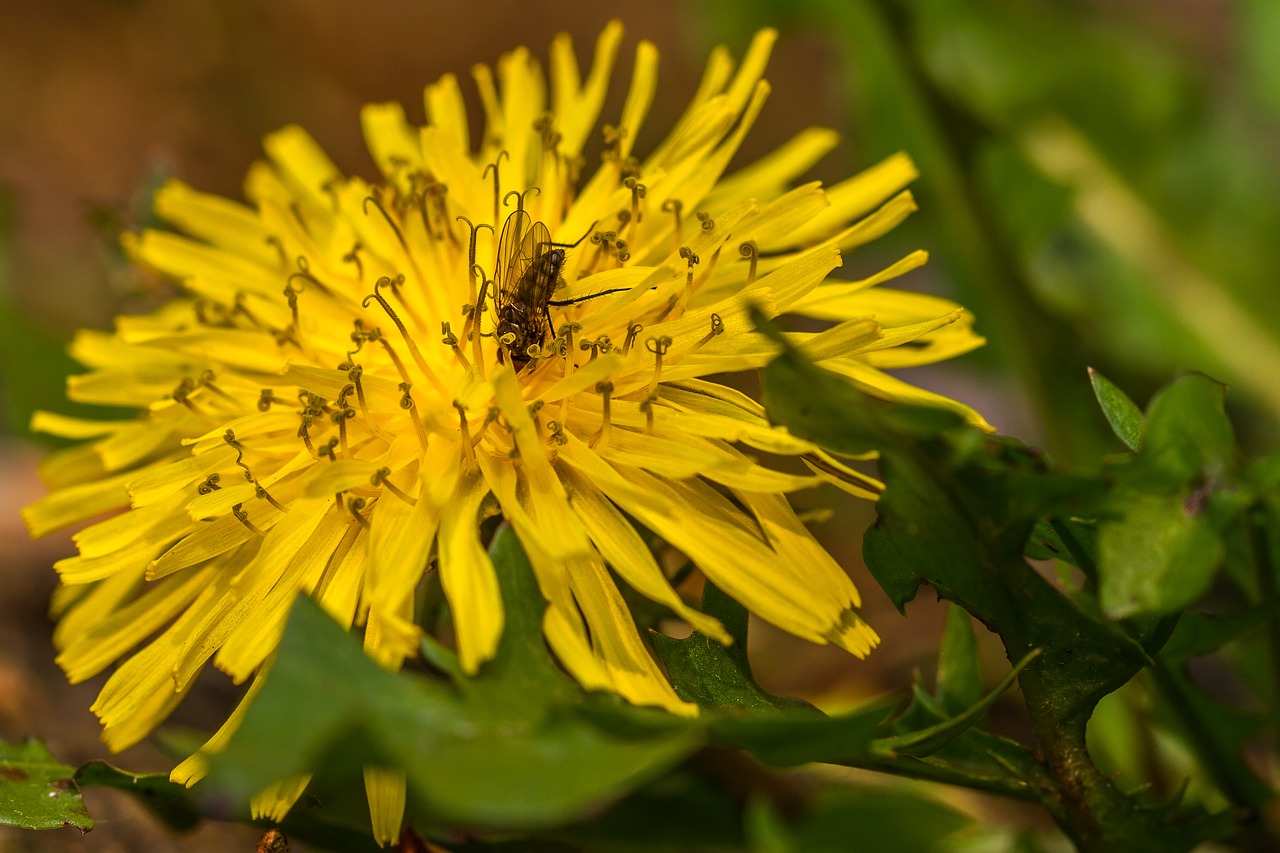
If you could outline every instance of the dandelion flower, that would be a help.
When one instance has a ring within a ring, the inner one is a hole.
[[[452,612],[461,667],[473,674],[496,651],[504,613],[479,522],[498,512],[520,537],[547,602],[544,636],[565,668],[583,685],[678,714],[692,714],[645,648],[613,577],[725,642],[723,627],[682,600],[647,547],[641,529],[661,537],[755,615],[799,637],[866,655],[878,638],[858,616],[855,585],[798,520],[784,495],[828,480],[871,498],[878,484],[769,422],[758,402],[708,377],[764,366],[776,349],[748,320],[748,306],[825,321],[792,336],[806,354],[870,395],[963,407],[891,378],[884,370],[943,360],[980,344],[963,309],[943,300],[878,286],[924,263],[921,251],[861,280],[831,280],[844,253],[889,231],[913,210],[911,160],[900,154],[832,188],[795,180],[838,141],[833,132],[810,128],[761,161],[724,175],[770,92],[762,76],[775,33],[760,32],[736,70],[726,51],[716,51],[683,118],[651,153],[632,148],[656,90],[656,48],[641,42],[621,116],[603,127],[604,154],[594,170],[585,161],[622,36],[617,23],[604,29],[584,80],[566,36],[552,43],[548,80],[524,48],[473,69],[485,126],[475,148],[459,81],[450,75],[425,89],[426,126],[413,127],[398,104],[368,105],[360,116],[379,178],[344,177],[305,130],[290,126],[266,138],[267,159],[249,169],[243,205],[171,181],[155,195],[155,212],[173,227],[126,237],[134,261],[177,282],[182,295],[150,315],[119,317],[114,333],[80,332],[70,350],[89,370],[68,380],[72,400],[140,410],[136,420],[92,421],[38,413],[34,428],[85,442],[52,455],[42,468],[53,493],[25,511],[33,535],[111,514],[74,535],[79,554],[56,563],[59,664],[78,682],[122,660],[93,706],[112,749],[136,743],[167,717],[209,661],[241,683],[268,666],[295,595],[308,593],[344,624],[362,626],[368,652],[390,669],[415,653],[414,592],[425,572],[436,571]],[[369,771],[370,790],[395,791],[394,773]],[[771,465],[777,457],[798,457],[809,469]],[[274,792],[286,805],[301,789]]]

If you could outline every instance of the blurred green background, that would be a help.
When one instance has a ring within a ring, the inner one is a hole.
[[[783,35],[767,73],[774,92],[739,159],[747,163],[814,123],[841,129],[847,143],[817,167],[814,177],[834,182],[896,150],[911,153],[923,174],[914,187],[922,210],[888,237],[845,260],[851,278],[920,247],[934,253],[930,264],[901,285],[950,295],[972,309],[989,346],[966,358],[906,378],[977,406],[1000,431],[1020,436],[1068,465],[1095,465],[1100,453],[1119,449],[1093,404],[1085,367],[1096,367],[1140,401],[1181,371],[1199,369],[1229,384],[1232,413],[1246,448],[1275,451],[1280,407],[1280,1],[1260,0],[620,0],[609,3],[386,0],[373,4],[232,0],[52,0],[39,4],[6,4],[0,35],[0,399],[7,440],[2,535],[24,544],[16,508],[42,494],[21,438],[32,409],[61,408],[66,342],[78,326],[106,327],[116,313],[145,310],[165,296],[131,275],[116,246],[119,230],[149,221],[148,192],[168,175],[233,198],[264,134],[293,121],[307,127],[346,171],[371,176],[357,114],[367,101],[402,101],[421,120],[423,85],[450,71],[467,81],[469,67],[522,43],[542,57],[555,33],[568,30],[585,63],[601,26],[616,16],[628,30],[604,117],[619,111],[637,39],[653,40],[662,52],[659,91],[636,150],[654,145],[685,107],[710,46],[723,43],[739,56],[756,28],[776,25]],[[89,707],[96,684],[67,689],[52,662],[43,607],[54,580],[48,564],[71,549],[64,540],[19,546],[0,590],[0,736],[59,731],[70,762],[102,755]],[[857,540],[832,545],[867,592],[869,617],[887,641],[865,666],[800,644],[760,640],[760,667],[782,692],[851,697],[903,686],[934,652],[941,610],[926,601],[913,604],[908,625],[858,571]]]

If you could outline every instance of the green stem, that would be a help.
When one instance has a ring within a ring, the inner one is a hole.
[[[1039,700],[1035,678],[1024,678],[1023,686],[1038,737],[1044,752],[1043,760],[1061,801],[1061,813],[1054,818],[1083,853],[1174,853],[1189,850],[1204,839],[1192,828],[1183,828],[1165,823],[1163,811],[1146,807],[1135,798],[1118,789],[1094,764],[1086,746],[1085,735],[1087,717],[1058,721],[1045,703]]]

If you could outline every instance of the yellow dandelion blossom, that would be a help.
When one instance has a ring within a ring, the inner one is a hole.
[[[295,595],[310,594],[344,624],[363,626],[368,652],[391,669],[416,652],[413,593],[426,571],[436,570],[452,611],[461,666],[471,674],[493,655],[504,625],[497,580],[481,538],[480,521],[499,513],[520,537],[548,603],[544,635],[564,667],[585,686],[685,715],[696,709],[679,698],[638,635],[613,576],[680,615],[698,630],[727,642],[723,627],[681,600],[635,524],[681,550],[708,578],[764,620],[815,643],[834,643],[862,657],[878,640],[857,614],[856,587],[795,516],[784,495],[826,480],[873,498],[878,484],[770,423],[758,402],[707,377],[762,367],[776,350],[749,322],[748,307],[828,321],[792,336],[806,354],[873,396],[963,407],[891,378],[884,370],[947,359],[980,344],[963,309],[943,300],[879,286],[925,262],[921,251],[861,280],[832,280],[844,253],[887,232],[912,211],[913,163],[901,154],[833,187],[794,181],[838,141],[833,132],[810,128],[764,160],[724,175],[770,92],[762,77],[775,33],[760,32],[736,70],[726,51],[716,51],[683,118],[653,152],[633,150],[656,89],[657,50],[642,41],[621,116],[603,127],[603,161],[590,170],[583,152],[593,136],[622,34],[615,23],[604,30],[584,80],[566,36],[552,43],[548,80],[524,48],[473,71],[485,122],[475,148],[460,83],[450,74],[425,90],[427,125],[415,128],[397,104],[368,105],[361,120],[380,178],[344,177],[307,132],[291,126],[266,138],[267,159],[249,169],[243,205],[172,181],[156,194],[155,211],[174,228],[128,236],[126,246],[137,263],[176,280],[183,295],[150,315],[119,318],[114,333],[81,332],[70,350],[90,370],[68,381],[72,400],[140,409],[136,421],[94,422],[40,413],[33,428],[86,442],[51,456],[43,468],[53,493],[25,511],[34,535],[113,513],[75,534],[78,555],[56,563],[59,662],[77,682],[121,660],[94,707],[112,749],[136,743],[168,715],[209,661],[241,683],[268,666]],[[394,801],[395,773],[370,770],[370,787]],[[753,453],[803,459],[810,473],[779,470]],[[287,803],[302,787],[283,782],[276,800]]]

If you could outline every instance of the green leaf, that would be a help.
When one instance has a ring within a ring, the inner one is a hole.
[[[1114,468],[1117,485],[1110,500],[1112,517],[1102,519],[1099,528],[1099,593],[1102,609],[1111,619],[1173,613],[1185,608],[1206,592],[1223,557],[1222,535],[1246,507],[1249,497],[1235,488],[1231,480],[1236,467],[1234,434],[1223,407],[1224,388],[1201,374],[1188,374],[1160,391],[1149,406],[1145,441],[1134,458]]]
[[[975,634],[970,616],[961,608],[953,605],[948,608],[947,619],[938,660],[937,685],[937,695],[940,705],[953,716],[981,701],[982,695],[982,680]]]
[[[1280,56],[1274,48],[1280,40],[1280,6],[1269,0],[1240,0],[1233,14],[1237,31],[1232,40],[1238,40],[1242,48],[1244,70],[1251,95],[1274,116],[1280,115]]]
[[[1060,722],[1085,720],[1096,699],[1130,679],[1147,658],[1141,648],[1119,630],[1078,607],[1028,565],[1022,555],[1036,522],[1047,513],[1073,514],[1077,501],[1091,498],[1096,486],[1049,472],[1043,459],[1012,440],[992,438],[940,415],[923,416],[917,410],[866,399],[843,379],[807,363],[768,323],[761,326],[783,349],[764,371],[764,398],[770,416],[798,436],[840,452],[879,449],[885,490],[877,506],[879,519],[863,541],[868,569],[900,610],[925,582],[999,633],[1011,658],[1019,660],[1037,648],[1044,652],[1021,675],[1023,690],[1038,711]]]
[[[758,775],[764,775],[739,753],[720,751],[700,756],[697,769],[688,763],[649,783],[586,822],[545,832],[543,836],[568,843],[571,851],[607,851],[611,853],[648,853],[655,851],[735,851],[743,848],[742,802],[740,790],[731,790],[722,781],[745,765]],[[714,770],[707,773],[708,764],[714,764]],[[523,853],[525,846],[515,846]]]
[[[1234,433],[1224,410],[1225,386],[1202,374],[1191,373],[1177,379],[1154,397],[1148,409],[1146,439],[1136,462],[1142,471],[1153,479],[1176,484],[1186,484],[1198,478],[1220,479],[1227,474],[1235,453]]]
[[[827,788],[819,793],[793,832],[795,841],[792,849],[806,853],[843,853],[854,849],[859,853],[940,852],[952,849],[947,837],[972,824],[971,819],[927,794],[904,788],[857,788],[840,786]]]
[[[1275,798],[1270,788],[1242,758],[1243,744],[1263,731],[1276,728],[1278,713],[1272,708],[1264,715],[1246,713],[1225,706],[1205,694],[1202,689],[1194,685],[1182,667],[1170,665],[1162,659],[1151,671],[1165,698],[1158,711],[1171,717],[1189,742],[1198,745],[1198,755],[1210,781],[1235,804],[1254,810],[1260,809]]]
[[[474,678],[452,684],[407,674],[392,675],[364,655],[359,643],[306,598],[296,603],[269,678],[225,752],[211,757],[210,783],[245,798],[277,778],[334,767],[357,767],[367,764],[402,768],[407,774],[410,809],[425,822],[513,829],[556,825],[597,809],[676,764],[703,741],[701,727],[669,716],[665,725],[606,727],[578,709],[583,694],[551,666],[540,631],[535,638],[530,627],[546,607],[533,582],[531,569],[512,532],[503,529],[491,549],[509,620],[497,657]]]
[[[1012,686],[1019,673],[1040,654],[1039,650],[1034,650],[1022,659],[990,693],[963,713],[922,730],[888,737],[875,742],[877,751],[887,754],[902,754],[917,757],[925,757],[940,750],[978,722],[1001,695]]]
[[[129,772],[102,761],[92,761],[75,770],[74,780],[81,789],[92,787],[104,787],[122,791],[132,796],[165,825],[177,831],[192,829],[200,820],[200,814],[188,789],[169,780],[168,774],[161,773],[141,774]]]
[[[489,709],[522,708],[525,716],[555,704],[573,704],[581,697],[581,689],[556,664],[547,647],[542,628],[542,620],[546,606],[532,569],[514,533],[504,526],[495,536],[489,553],[500,581],[504,610],[503,633],[494,658],[486,662],[475,677],[466,677],[454,653],[428,636],[422,643],[427,660],[447,675],[473,709]]]
[[[848,714],[828,717],[801,700],[775,696],[762,689],[754,679],[747,655],[748,614],[743,607],[708,581],[704,588],[702,611],[720,620],[735,642],[729,647],[696,632],[681,641],[654,633],[651,638],[680,696],[703,707],[713,744],[745,750],[766,764],[787,767],[813,762],[835,763],[852,762],[868,754],[871,739],[897,700],[878,701]]]
[[[763,763],[780,767],[792,767],[813,762],[858,765],[870,755],[874,736],[899,701],[888,697],[845,714],[828,717],[817,713],[790,712],[775,716],[713,717],[709,719],[713,744],[746,750]]]
[[[40,741],[31,739],[18,743],[0,742],[0,824],[27,829],[53,829],[71,825],[86,832],[94,826],[74,779],[74,768],[57,761]]]
[[[760,853],[841,853],[852,850],[862,853],[897,853],[902,850],[917,853],[939,853],[954,849],[947,836],[971,824],[970,819],[933,798],[902,785],[875,787],[827,786],[819,791],[806,806],[799,818],[789,825],[770,802],[758,801],[749,804],[746,819],[751,849]]]
[[[1089,368],[1089,375],[1097,400],[1114,433],[1130,450],[1137,451],[1142,445],[1145,422],[1140,409],[1127,394],[1096,370]]]
[[[1280,611],[1280,599],[1272,599],[1237,613],[1213,615],[1190,612],[1181,614],[1177,625],[1168,641],[1160,650],[1159,657],[1173,662],[1180,662],[1189,658],[1209,654],[1217,650],[1227,643],[1273,620]]]
[[[1126,688],[1107,695],[1098,705],[1088,724],[1087,741],[1090,754],[1103,772],[1117,779],[1117,783],[1128,790],[1137,791],[1147,785],[1148,769],[1147,764],[1150,760],[1149,720],[1145,720],[1131,691]]]
[[[348,772],[313,778],[306,792],[280,824],[265,819],[253,822],[264,830],[277,825],[291,841],[305,842],[309,847],[334,853],[378,853],[381,849],[373,839],[370,829],[369,807],[362,774],[353,768]],[[238,819],[247,820],[248,814],[246,810]]]
[[[801,853],[797,842],[785,821],[771,802],[764,799],[756,799],[748,802],[744,818],[744,822],[750,850],[754,853]]]
[[[1280,454],[1272,454],[1252,461],[1247,468],[1244,475],[1247,481],[1261,492],[1268,492],[1274,495],[1280,495]]]
[[[993,207],[1002,227],[1022,255],[1032,257],[1052,249],[1072,215],[1073,195],[1069,188],[1048,178],[1030,162],[1014,142],[1007,138],[998,137],[987,142],[978,149],[973,174],[997,203]]]
[[[1139,615],[1175,613],[1192,603],[1206,590],[1222,557],[1222,542],[1216,531],[1203,517],[1192,514],[1189,497],[1179,494],[1164,496],[1132,491],[1125,494],[1123,514],[1120,519],[1101,525],[1099,538],[1100,602],[1108,618],[1119,619]]]
[[[1080,569],[1085,578],[1093,585],[1097,579],[1097,524],[1091,520],[1056,517],[1038,521],[1026,551],[1026,556],[1033,559],[1056,559]]]
[[[704,612],[719,619],[734,641],[729,647],[696,631],[685,639],[677,639],[653,632],[650,637],[678,694],[684,699],[709,710],[769,713],[786,710],[813,710],[806,702],[768,694],[755,681],[746,652],[748,615],[746,609],[707,580],[704,589],[702,607]]]

